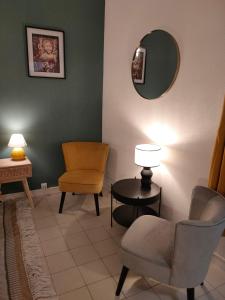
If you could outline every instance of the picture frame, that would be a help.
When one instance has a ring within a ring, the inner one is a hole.
[[[27,26],[25,27],[26,33],[27,55],[28,77],[37,77],[50,78],[65,79],[65,53],[64,31],[52,29]]]
[[[132,79],[134,83],[144,84],[145,80],[145,71],[146,53],[146,49],[142,47],[138,47],[135,52],[134,55],[132,63]]]

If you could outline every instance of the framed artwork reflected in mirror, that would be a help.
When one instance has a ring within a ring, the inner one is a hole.
[[[146,49],[141,47],[138,47],[135,52],[132,63],[132,78],[134,83],[138,83],[143,84],[145,79],[145,67],[146,53]]]

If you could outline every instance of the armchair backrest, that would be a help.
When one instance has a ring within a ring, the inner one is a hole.
[[[203,282],[208,270],[209,264],[213,253],[217,245],[225,227],[225,198],[216,192],[208,188],[198,186],[193,189],[192,196],[192,201],[190,209],[190,219],[176,223],[174,253],[172,264],[171,283],[179,287],[194,287]]]
[[[209,188],[202,186],[197,186],[193,189],[192,194],[192,199],[189,214],[189,219],[194,220],[202,220],[206,221],[211,219],[210,218],[217,220],[220,220],[224,215],[224,211],[225,199],[222,195],[215,191]],[[208,219],[205,219],[206,215],[207,214],[211,213],[208,216]]]
[[[109,147],[108,144],[93,142],[68,142],[63,144],[62,145],[64,158],[66,169],[67,171],[82,170],[96,170],[104,173],[106,163],[109,151]]]

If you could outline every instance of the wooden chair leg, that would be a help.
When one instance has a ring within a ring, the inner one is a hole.
[[[194,300],[195,299],[194,294],[194,288],[187,288],[187,300]]]
[[[103,196],[102,190],[99,194],[100,197],[104,197]]]
[[[59,213],[62,213],[64,203],[66,192],[62,192],[60,204],[59,211]]]
[[[120,276],[119,282],[118,283],[116,292],[116,296],[119,296],[123,287],[125,281],[128,273],[129,271],[129,269],[125,266],[123,266]]]
[[[96,211],[96,215],[99,216],[100,215],[99,211],[99,207],[98,194],[94,194],[95,203]]]

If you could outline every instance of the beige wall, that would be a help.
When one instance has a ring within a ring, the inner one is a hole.
[[[107,174],[110,181],[126,177],[132,177],[139,173],[140,169],[134,164],[134,149],[136,144],[156,142],[162,146],[162,166],[154,170],[154,181],[161,185],[163,189],[163,207],[162,212],[165,217],[176,220],[187,217],[190,201],[191,188],[197,184],[207,184],[207,180],[212,150],[223,102],[225,72],[224,63],[225,43],[224,39],[225,15],[225,0],[166,0],[106,0],[105,17],[104,74],[103,101],[103,141],[110,143],[111,151]],[[135,49],[144,35],[154,29],[164,29],[173,35],[179,46],[181,59],[180,68],[177,78],[171,90],[157,100],[145,100],[138,95],[133,86],[130,73],[131,60]]]

